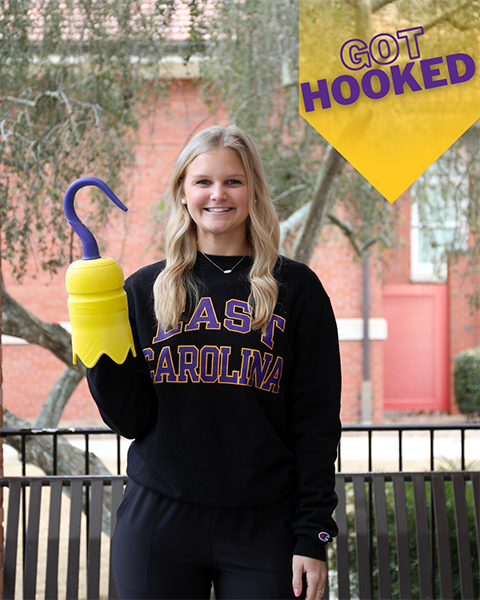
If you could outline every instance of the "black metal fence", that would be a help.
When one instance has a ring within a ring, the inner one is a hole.
[[[453,599],[471,600],[480,598],[479,554],[480,550],[480,532],[478,521],[480,506],[480,471],[429,471],[423,472],[368,473],[336,474],[336,490],[339,500],[335,513],[339,534],[329,549],[330,585],[330,596],[340,600],[361,599]]]
[[[345,459],[343,450],[345,445],[355,443],[358,447],[367,445],[366,457],[355,461],[361,467],[355,470],[370,472],[377,470],[393,470],[404,471],[405,462],[404,449],[412,441],[405,434],[419,433],[427,437],[429,450],[416,458],[429,465],[418,470],[436,471],[440,466],[438,453],[434,452],[436,443],[442,441],[438,434],[450,431],[459,447],[459,458],[454,470],[468,470],[468,461],[473,459],[468,456],[466,443],[470,436],[474,436],[480,449],[480,423],[462,423],[460,424],[395,424],[383,425],[344,425],[342,436],[338,451],[337,472],[342,472]],[[53,476],[58,474],[58,436],[83,439],[84,467],[84,475],[90,475],[90,452],[92,439],[111,439],[112,448],[111,453],[114,458],[116,475],[124,474],[124,463],[122,459],[122,438],[110,429],[101,427],[95,428],[0,429],[0,437],[7,439],[16,438],[22,476],[27,475],[27,459],[26,442],[29,437],[42,436],[51,436],[52,442]],[[396,443],[396,467],[376,468],[378,460],[375,456],[374,442],[384,442],[388,438],[394,438]]]
[[[90,442],[92,438],[97,438],[101,436],[104,438],[111,438],[111,442],[115,445],[116,463],[115,473],[118,475],[122,474],[122,466],[121,447],[122,437],[110,429],[102,427],[94,428],[83,427],[75,428],[50,428],[40,429],[36,428],[16,429],[0,429],[0,437],[6,440],[19,438],[19,444],[15,444],[19,449],[19,459],[21,463],[21,472],[22,476],[26,476],[27,458],[27,440],[29,437],[44,436],[48,436],[52,438],[52,450],[53,470],[52,475],[58,475],[58,440],[59,436],[70,437],[78,437],[83,438],[84,468],[84,475],[90,475]]]
[[[478,546],[480,539],[477,516],[480,504],[480,481],[478,471],[469,472],[469,448],[480,447],[480,423],[441,425],[345,425],[338,455],[337,483],[340,500],[336,515],[341,532],[328,554],[335,574],[331,581],[333,594],[339,598],[414,597],[408,594],[380,595],[378,586],[397,589],[410,581],[413,589],[419,586],[434,594],[419,597],[470,598],[471,580],[478,580]],[[0,485],[9,487],[6,505],[8,509],[7,538],[10,551],[5,564],[10,578],[5,581],[13,599],[16,584],[27,590],[38,580],[36,573],[41,500],[41,487],[54,485],[56,491],[50,493],[49,532],[54,526],[56,545],[46,559],[45,590],[55,584],[60,562],[58,558],[58,537],[61,488],[69,485],[74,492],[70,509],[70,534],[66,583],[76,590],[72,597],[77,597],[79,587],[77,570],[81,511],[85,524],[82,529],[86,569],[86,598],[98,598],[99,572],[103,569],[109,571],[109,540],[104,539],[107,556],[100,561],[99,552],[101,519],[113,520],[125,477],[92,477],[92,438],[108,440],[109,459],[115,463],[118,476],[124,471],[123,445],[127,442],[108,428],[32,429],[18,430],[0,429],[0,437],[7,439],[18,450],[22,477],[3,477]],[[48,436],[49,443],[43,445],[51,451],[53,476],[59,474],[61,461],[61,437],[81,439],[85,477],[31,477],[27,472],[31,440],[38,436]],[[428,463],[431,473],[406,473],[404,467],[410,467],[404,451],[415,433],[423,436],[423,450],[428,446],[428,451],[418,458]],[[440,463],[437,448],[447,438],[456,444],[459,454],[457,484],[450,483],[453,473],[439,473]],[[396,443],[398,463],[391,473],[378,473],[378,452],[385,440]],[[410,575],[410,560],[405,560],[397,578],[391,567],[401,563],[396,553],[405,552],[403,540],[415,538],[418,549]],[[367,449],[361,468],[350,474],[344,472],[343,465],[351,468],[352,462],[345,458],[345,450],[356,450],[360,445]],[[452,536],[450,522],[452,514],[455,518],[456,542],[439,542]],[[14,556],[17,551],[23,553],[22,570],[16,574]],[[389,537],[389,552],[381,552],[382,532]],[[444,582],[445,573],[460,568],[460,576]],[[459,547],[466,538],[472,540],[472,556],[466,550]],[[115,495],[109,500],[110,480],[116,480]],[[461,594],[449,595],[455,585],[462,585]],[[115,597],[110,572],[108,597]],[[442,478],[437,490],[429,477]],[[25,578],[27,567],[36,575]],[[414,531],[406,530],[414,522]],[[56,597],[56,591],[44,597]],[[376,531],[381,524],[385,531]]]
[[[339,500],[335,515],[340,532],[328,549],[329,578],[325,598],[370,600],[375,599],[439,598],[443,600],[479,598],[480,588],[479,567],[480,536],[478,517],[480,506],[480,472],[476,471],[438,472],[338,473],[335,484]],[[115,526],[115,514],[122,497],[126,477],[26,477],[0,477],[0,483],[6,493],[6,522],[3,599],[12,599],[18,597],[56,599],[66,590],[66,598],[117,599],[111,573],[111,535]],[[85,497],[89,498],[89,510],[86,517],[82,513]],[[106,518],[109,525],[107,533],[102,525]],[[70,500],[66,500],[63,490],[70,491]]]
[[[116,511],[122,499],[127,478],[123,476],[35,477],[0,477],[0,483],[4,497],[4,509],[6,514],[2,598],[8,600],[20,597],[30,599],[41,597],[52,600],[62,597],[71,600],[86,598],[93,600],[117,598],[111,568],[111,540],[116,522]]]
[[[428,455],[416,457],[420,460],[428,461],[428,469],[432,471],[437,470],[437,459],[435,451],[435,443],[438,439],[437,433],[453,432],[457,434],[456,438],[460,446],[459,464],[455,468],[463,471],[468,469],[468,462],[469,457],[466,451],[466,444],[467,434],[478,436],[478,446],[480,449],[480,423],[462,423],[460,424],[410,424],[366,425],[344,425],[342,435],[343,440],[347,440],[349,435],[361,433],[368,446],[367,457],[364,471],[370,472],[375,471],[375,465],[373,445],[376,436],[384,436],[388,434],[396,437],[397,443],[397,470],[401,473],[404,469],[404,462],[405,433],[423,432],[427,435],[429,443]],[[342,473],[342,441],[339,446],[337,465],[337,471]]]

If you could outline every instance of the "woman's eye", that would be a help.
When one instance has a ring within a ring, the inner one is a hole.
[[[243,182],[237,179],[230,179],[226,181],[227,186],[228,185],[241,185],[242,183]],[[201,179],[203,180],[198,180],[194,183],[197,185],[209,185],[213,182],[212,181],[207,179]]]

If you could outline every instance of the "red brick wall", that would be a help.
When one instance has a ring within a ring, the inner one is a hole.
[[[384,284],[389,285],[410,283],[410,236],[411,214],[411,200],[410,193],[408,190],[398,198],[395,202],[396,207],[399,208],[398,235],[402,242],[399,247],[386,251],[384,256],[386,266],[384,267],[383,278]]]
[[[5,359],[4,363],[5,375],[4,387],[5,391],[4,406],[17,416],[34,422],[44,401],[53,385],[64,369],[64,364],[50,352],[42,348],[32,345],[22,346],[4,346]],[[63,421],[83,421],[97,425],[100,418],[97,408],[88,391],[85,379],[80,384],[70,399],[63,413]]]
[[[126,193],[120,197],[130,209],[127,214],[114,208],[112,220],[108,227],[108,242],[101,255],[111,256],[120,262],[126,276],[148,263],[162,257],[156,247],[159,237],[153,243],[151,219],[153,207],[160,199],[168,184],[169,174],[175,159],[188,137],[198,128],[204,128],[216,122],[226,124],[227,120],[222,113],[209,117],[208,110],[199,98],[198,90],[184,81],[173,85],[166,105],[158,108],[155,113],[144,122],[139,132],[136,153],[138,166],[127,178]],[[34,421],[49,390],[64,368],[62,363],[42,348],[23,346],[4,346],[4,401],[7,408],[19,416]],[[358,318],[362,316],[362,263],[355,259],[346,239],[338,229],[326,226],[311,265],[318,274],[331,298],[337,318]],[[12,296],[44,321],[68,321],[67,296],[64,287],[65,268],[52,278],[42,273],[37,273],[37,279],[26,278],[21,286],[12,282],[6,269],[6,286]],[[342,417],[345,422],[358,422],[360,413],[360,388],[363,377],[363,353],[361,341],[343,341],[341,345],[343,364],[343,402]],[[63,414],[63,423],[86,421],[92,423],[98,419],[98,413],[84,380],[76,390]],[[381,422],[383,418],[382,341],[371,342],[371,378],[373,386],[374,422]],[[371,317],[382,317],[382,285],[377,276],[378,265],[372,260],[371,277]],[[81,207],[82,197],[81,192],[76,196],[76,202]]]
[[[355,256],[350,243],[346,237],[334,225],[326,225],[322,232],[321,243],[317,248],[310,265],[320,277],[331,299],[336,318],[361,318],[363,309],[363,265],[361,260]],[[363,378],[363,341],[341,341],[340,345],[342,361],[343,389],[342,396],[342,418],[344,422],[356,423],[360,421],[361,415],[360,391]],[[383,341],[370,341],[370,377],[373,394],[372,406],[374,423],[383,423]],[[374,252],[370,267],[370,318],[382,317],[382,285],[380,265]]]

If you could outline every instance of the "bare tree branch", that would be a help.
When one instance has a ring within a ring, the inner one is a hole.
[[[362,252],[361,248],[358,243],[351,224],[343,220],[336,216],[333,212],[329,212],[328,217],[331,222],[339,227],[350,241],[355,251],[358,256],[362,256]]]
[[[5,288],[2,279],[2,326],[4,334],[20,338],[49,350],[58,358],[73,370],[84,376],[86,372],[85,368],[82,364],[72,365],[72,356],[71,335],[61,325],[52,323],[46,323],[37,318],[9,295]]]
[[[280,223],[280,244],[283,245],[285,239],[288,235],[296,230],[299,226],[303,224],[308,215],[309,210],[312,202],[308,202],[302,206],[293,213],[285,220]]]
[[[444,20],[446,20],[452,15],[463,8],[470,4],[471,0],[463,0],[463,1],[452,7],[433,17],[427,21],[422,25],[424,30],[425,31],[434,27],[438,23]]]
[[[327,216],[328,220],[333,224],[340,228],[349,240],[355,252],[360,258],[364,253],[370,247],[379,241],[383,241],[387,247],[392,245],[384,236],[379,236],[369,239],[364,244],[360,244],[353,227],[350,223],[340,218],[330,211]],[[281,245],[283,245],[286,236],[296,230],[307,218],[311,204],[310,202],[305,204],[296,211],[280,224],[281,238]]]
[[[275,202],[280,202],[280,201],[297,192],[297,191],[301,191],[307,188],[308,187],[304,184],[300,184],[292,187],[286,190],[277,196],[275,198]]]
[[[393,2],[395,2],[395,0],[372,0],[372,12],[375,12],[379,10],[385,6]]]

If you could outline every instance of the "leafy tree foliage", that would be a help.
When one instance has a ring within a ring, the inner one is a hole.
[[[0,193],[3,246],[3,258],[13,265],[15,274],[20,277],[24,274],[28,257],[33,253],[43,269],[53,270],[72,258],[72,232],[63,215],[62,198],[66,187],[79,176],[94,173],[118,190],[122,176],[132,165],[134,133],[138,123],[140,109],[145,110],[164,90],[163,80],[157,76],[159,63],[164,55],[175,4],[173,0],[145,5],[135,0],[104,2],[88,0],[0,0]],[[105,219],[108,202],[100,193],[88,211],[87,219]]]
[[[272,190],[282,218],[287,219],[316,197],[322,181],[321,169],[326,157],[327,142],[298,115],[298,0],[238,0],[221,3],[217,17],[211,21],[210,38],[202,73],[206,95],[213,108],[221,104],[228,110],[231,120],[251,133],[260,147]],[[464,0],[454,4],[445,0],[429,0],[425,2],[410,0],[332,0],[328,3],[312,0],[310,8],[312,21],[322,45],[328,45],[329,36],[340,35],[346,40],[355,35],[368,39],[374,32],[386,32],[421,24],[447,53],[453,30],[468,33],[479,28],[480,2]],[[349,166],[339,167],[329,186],[330,199],[324,198],[326,220],[340,227],[349,238],[357,254],[362,254],[373,244],[378,242],[380,249],[397,244],[396,231],[399,217],[397,206],[389,204],[362,176]],[[471,129],[452,149],[451,153],[437,161],[447,176],[451,176],[452,155],[459,168],[464,170],[467,159],[470,178],[477,179],[476,171],[479,141],[476,127]],[[477,226],[470,216],[478,214],[478,187],[471,186],[469,207],[464,211],[465,199],[458,198],[456,209],[466,215],[473,228]],[[421,206],[429,204],[419,190],[431,188],[430,172],[417,183],[415,199]],[[459,240],[464,243],[464,233],[458,228],[458,235],[450,237],[448,249],[460,250]],[[421,225],[427,230],[432,230],[431,217],[426,209],[420,212]],[[310,219],[308,209],[301,212],[301,218],[292,220],[294,228]],[[293,250],[295,255],[304,241],[300,234]],[[439,243],[430,237],[430,244]]]
[[[26,273],[29,258],[34,257],[37,265],[52,272],[60,265],[79,257],[79,244],[65,220],[62,203],[64,191],[72,181],[83,175],[96,174],[117,191],[126,172],[132,167],[134,135],[140,119],[164,92],[164,81],[159,76],[159,64],[167,51],[181,52],[187,56],[200,47],[202,15],[197,11],[195,1],[186,5],[190,15],[190,41],[172,44],[170,35],[177,2],[173,0],[145,3],[135,0],[117,0],[110,2],[95,0],[0,0],[0,210],[2,245],[2,258],[12,264],[14,273],[19,279]],[[49,349],[67,366],[46,399],[36,423],[36,427],[56,427],[66,402],[86,372],[82,364],[71,365],[71,336],[59,325],[42,322],[9,296],[2,283],[2,331]],[[110,202],[100,193],[82,215],[83,222],[105,221]],[[32,440],[27,459],[51,474],[49,454],[38,440]],[[79,473],[77,452],[67,441],[59,440],[63,463],[73,473]],[[20,428],[30,425],[4,410],[4,422],[7,427]],[[92,457],[91,473],[103,474],[106,468]]]

